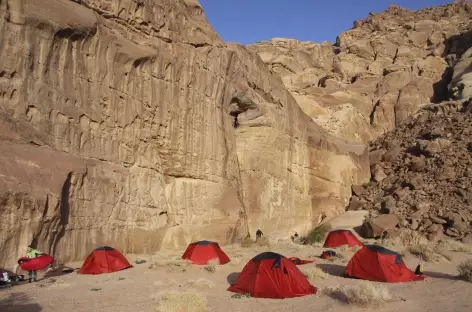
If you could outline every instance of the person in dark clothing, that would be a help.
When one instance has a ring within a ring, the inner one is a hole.
[[[256,232],[256,243],[263,235],[263,233],[259,227]]]
[[[235,115],[234,122],[234,128],[238,128],[239,126],[238,115]]]

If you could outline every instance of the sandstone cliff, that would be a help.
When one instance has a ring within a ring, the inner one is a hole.
[[[438,102],[449,97],[449,89],[455,98],[464,98],[470,95],[470,57],[472,51],[465,52],[472,44],[470,33],[472,26],[471,20],[472,4],[468,3],[446,5],[417,11],[410,11],[394,6],[379,14],[371,13],[367,18],[355,22],[353,28],[339,35],[335,44],[327,42],[319,44],[288,39],[274,39],[269,42],[261,42],[247,47],[251,50],[258,53],[271,70],[281,76],[285,84],[304,111],[326,130],[342,137],[367,142],[381,134],[392,130],[413,113],[423,106],[431,102]]]
[[[351,195],[350,185],[362,183],[369,179],[367,151],[363,144],[352,144],[329,135],[304,113],[278,76],[270,72],[258,56],[237,45],[225,45],[208,24],[198,1],[170,0],[0,0],[0,216],[0,267],[13,265],[28,243],[34,240],[40,249],[55,255],[59,261],[80,260],[96,246],[107,244],[126,252],[141,253],[166,248],[181,248],[194,239],[214,239],[223,244],[233,242],[258,226],[264,227],[266,233],[288,234],[295,230],[304,232],[323,217],[342,213]],[[233,128],[234,116],[238,116],[240,127]]]

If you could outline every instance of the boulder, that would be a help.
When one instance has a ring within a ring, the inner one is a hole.
[[[369,214],[369,211],[365,210],[360,210],[356,211],[347,211],[341,215],[325,221],[321,225],[329,231],[340,229],[344,229],[355,228],[361,226],[366,218]]]
[[[446,224],[447,222],[447,221],[443,219],[436,216],[432,216],[429,218],[433,223],[440,224]]]
[[[378,165],[374,165],[373,169],[372,170],[372,176],[374,181],[379,182],[380,182],[386,178],[387,178],[387,176],[382,167]]]
[[[395,229],[399,222],[399,220],[397,216],[393,214],[384,214],[372,219],[368,220],[362,224],[363,232],[363,236],[366,238],[378,238],[388,231]]]
[[[364,186],[360,185],[354,185],[350,188],[352,189],[352,193],[357,196],[359,197],[363,195],[365,192],[366,191]]]

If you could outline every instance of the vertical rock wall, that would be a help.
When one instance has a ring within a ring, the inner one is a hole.
[[[162,248],[181,248],[195,239],[211,239],[226,243],[234,242],[257,226],[267,227],[266,233],[276,232],[285,235],[294,230],[307,230],[323,216],[342,213],[350,197],[350,184],[368,180],[369,173],[365,147],[340,140],[329,135],[303,113],[278,76],[273,75],[256,55],[239,46],[226,46],[208,24],[198,2],[162,0],[147,1],[63,0],[0,0],[0,215],[0,267],[13,265],[28,243],[34,240],[40,249],[55,255],[59,261],[80,260],[94,248],[106,244],[128,253],[153,252]],[[240,124],[238,128],[232,126],[237,113]]]

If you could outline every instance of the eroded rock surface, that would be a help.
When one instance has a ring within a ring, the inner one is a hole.
[[[438,102],[449,97],[448,87],[460,99],[471,95],[470,62],[471,51],[464,53],[472,44],[470,36],[472,3],[460,3],[413,11],[393,6],[379,14],[371,13],[367,18],[355,22],[353,28],[339,35],[335,44],[328,42],[319,44],[288,39],[276,38],[269,42],[262,42],[249,46],[250,50],[257,52],[270,69],[281,76],[285,84],[305,112],[327,131],[346,138],[367,142],[381,134],[393,129],[423,106],[431,102]],[[453,74],[455,78],[449,86]]]
[[[325,217],[342,213],[351,195],[351,184],[361,184],[369,179],[367,149],[361,144],[353,144],[331,136],[304,114],[279,77],[270,72],[258,56],[237,45],[225,45],[208,24],[198,1],[170,0],[139,1],[131,0],[1,0],[0,5],[0,173],[0,267],[10,267],[33,239],[40,249],[54,255],[58,261],[80,260],[98,245],[110,245],[126,253],[153,252],[161,248],[181,248],[195,239],[214,239],[222,244],[233,242],[261,225],[265,233],[305,231]],[[238,116],[239,128],[234,128],[234,116]]]

